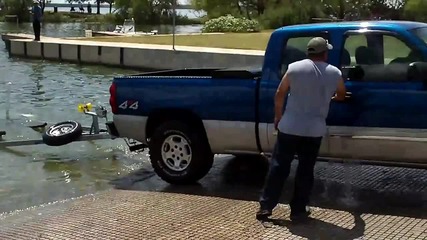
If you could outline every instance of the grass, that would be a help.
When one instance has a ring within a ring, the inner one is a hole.
[[[222,48],[240,49],[261,50],[265,50],[269,39],[273,30],[268,30],[258,33],[232,33],[205,35],[176,35],[176,45],[187,46]],[[131,43],[152,44],[171,45],[173,40],[171,35],[158,35],[158,36],[104,37],[85,38],[84,40],[92,41],[115,42]],[[392,36],[384,36],[384,58],[390,60],[399,57],[406,57],[410,51],[410,49],[403,42]],[[360,46],[367,46],[366,39],[364,35],[350,36],[345,43],[345,47],[353,58],[354,59],[356,48]],[[306,46],[311,37],[301,37],[288,40],[288,44],[297,48],[303,51],[305,51]]]
[[[258,33],[230,33],[206,35],[176,35],[176,45],[185,46],[189,46],[208,47],[240,49],[261,50],[265,50],[272,31],[265,31]],[[82,40],[92,41],[115,42],[131,43],[150,44],[172,45],[173,40],[171,35],[158,35],[156,36],[148,36],[116,37],[100,37],[86,38]]]

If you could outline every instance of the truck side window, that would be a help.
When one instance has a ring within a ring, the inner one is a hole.
[[[341,64],[344,66],[354,66],[357,64],[356,61],[356,50],[359,49],[367,47],[367,43],[365,35],[359,34],[361,35],[352,35],[347,38],[345,42],[343,52],[342,51]]]
[[[389,36],[385,35],[387,36],[384,36],[384,54],[385,64],[394,64],[403,63],[408,64],[412,62],[421,61],[423,61],[422,56],[419,52],[410,48],[403,42],[395,37]]]
[[[286,44],[283,49],[282,55],[281,74],[281,78],[286,72],[289,64],[307,58],[306,52],[306,48],[308,43],[314,36],[308,36],[310,37],[303,36],[305,37],[292,37],[287,40]]]
[[[384,34],[384,33],[373,33],[363,34],[358,34],[348,35],[345,41],[344,47],[342,51],[341,62],[341,67],[350,66],[360,66],[364,72],[362,79],[347,79],[353,81],[382,82],[398,82],[407,81],[407,70],[410,63],[417,61],[423,61],[422,56],[415,48],[410,46],[396,36]],[[343,74],[346,79],[348,69],[343,68]]]

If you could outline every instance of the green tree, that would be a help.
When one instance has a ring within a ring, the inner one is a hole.
[[[275,0],[277,1],[269,0],[267,4],[263,14],[261,14],[260,19],[263,26],[267,28],[277,28],[282,26],[302,23],[306,23],[310,22],[312,18],[320,17],[324,17],[323,9],[320,2],[309,0]]]
[[[266,8],[269,3],[279,2],[281,1],[271,0],[192,0],[191,5],[197,10],[202,10],[207,12],[209,18],[214,18],[225,15],[230,14],[237,16],[243,16],[249,18],[257,17],[263,14]]]
[[[281,12],[285,14],[291,9],[299,15],[304,12],[310,11],[318,12],[318,10],[320,5],[318,0],[192,0],[191,3],[196,10],[204,10],[207,14],[209,18],[214,18],[228,14],[236,16],[242,16],[248,18],[257,18],[264,15],[264,19],[268,18],[266,11],[270,14],[279,16]]]
[[[192,0],[191,5],[197,10],[202,10],[206,12],[208,18],[215,18],[221,16],[228,15],[226,14],[231,14],[236,16],[241,14],[240,10],[239,1],[237,0],[236,1],[230,0]]]
[[[380,18],[387,19],[401,19],[403,16],[403,12],[404,6],[406,2],[405,0],[371,0],[370,4],[369,9],[372,15],[382,17]]]
[[[369,15],[369,9],[372,2],[371,0],[321,0],[323,5],[325,14],[332,16],[338,19],[349,20],[355,20],[363,18],[365,16]]]
[[[265,27],[272,28],[285,25],[299,23],[305,23],[316,17],[325,17],[333,19],[353,20],[370,19],[374,17],[378,17],[390,19],[401,19],[402,13],[406,0],[192,0],[191,3],[197,10],[204,10],[207,14],[207,18],[214,18],[228,14],[239,17],[256,18],[260,20]],[[427,0],[408,0],[406,1],[426,2]]]
[[[115,7],[117,10],[117,14],[119,14],[121,18],[134,18],[137,24],[157,24],[161,23],[163,19],[168,19],[171,14],[172,8],[173,0],[115,0]]]
[[[406,19],[411,20],[415,20],[420,21],[427,22],[427,1],[423,0],[406,0],[406,3],[404,7],[404,15]]]
[[[31,9],[33,5],[33,1],[31,0],[22,0],[24,1],[18,0],[4,0],[4,3],[5,13],[9,15],[17,15],[20,22],[29,21],[31,14],[30,15]]]

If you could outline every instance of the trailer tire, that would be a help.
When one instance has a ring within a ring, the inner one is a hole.
[[[81,124],[75,121],[65,121],[51,125],[43,134],[42,137],[43,142],[47,145],[52,146],[60,146],[65,145],[74,141],[79,138],[82,134],[83,132]]]
[[[206,175],[212,167],[214,156],[211,152],[206,138],[200,129],[191,128],[185,123],[178,121],[168,121],[156,128],[149,142],[149,148],[150,160],[156,174],[165,181],[171,184],[188,184],[195,183]]]

